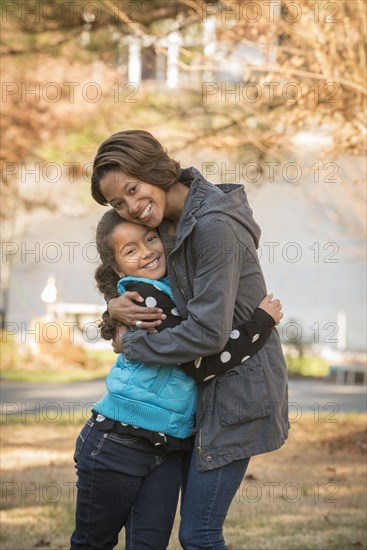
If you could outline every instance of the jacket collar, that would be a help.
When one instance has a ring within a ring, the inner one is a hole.
[[[197,221],[197,219],[195,215],[201,206],[208,191],[208,186],[210,185],[196,168],[192,167],[180,170],[181,171],[178,181],[189,187],[189,192],[185,201],[183,210],[177,228],[175,250],[179,247],[184,239],[191,233]]]
[[[203,215],[211,215],[225,212],[245,226],[253,235],[257,247],[260,236],[260,229],[253,218],[251,209],[248,204],[247,197],[243,185],[239,184],[224,184],[214,185],[207,181],[199,171],[193,167],[181,170],[178,181],[189,187],[189,192],[187,195],[184,206],[177,228],[175,250],[181,245],[183,240],[191,233],[196,224],[198,219]]]

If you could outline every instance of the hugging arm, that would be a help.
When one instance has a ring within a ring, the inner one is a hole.
[[[274,318],[262,309],[257,308],[251,319],[232,331],[226,344],[222,351],[216,354],[204,357],[178,365],[184,372],[198,382],[204,382],[228,371],[259,351],[268,339],[275,324]],[[172,300],[168,295],[157,289],[153,285],[142,282],[133,282],[128,285],[129,291],[137,291],[144,300],[143,307],[147,299],[150,304],[153,298],[158,307],[162,308],[166,318],[157,329],[159,331],[178,326],[182,321]]]
[[[185,373],[199,382],[204,382],[214,377],[224,373],[243,362],[256,353],[264,346],[270,335],[275,324],[273,317],[258,307],[250,320],[245,322],[236,329],[232,330],[229,338],[223,350],[216,354],[200,358],[193,361],[181,364],[180,367]]]
[[[236,296],[236,292],[227,292],[228,288],[238,289],[241,267],[235,249],[242,244],[231,227],[226,221],[219,219],[210,219],[193,230],[192,245],[195,255],[195,274],[193,282],[193,297],[187,301],[188,317],[177,326],[162,331],[156,334],[150,334],[142,330],[125,333],[123,337],[123,352],[128,359],[135,360],[150,364],[180,364],[200,357],[221,353],[226,343],[232,326]],[[203,242],[211,244],[210,255],[203,246]],[[246,356],[246,352],[241,352],[242,357]]]

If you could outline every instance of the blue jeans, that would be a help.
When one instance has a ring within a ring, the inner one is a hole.
[[[71,539],[71,550],[110,550],[117,545],[120,532],[125,525],[126,535],[126,550],[165,550],[168,545],[176,510],[181,480],[182,457],[186,453],[176,452],[162,454],[146,439],[125,434],[115,434],[98,430],[93,419],[89,419],[83,428],[77,440],[74,458],[76,462],[78,480],[77,484],[76,527]]]
[[[182,489],[181,522],[179,536],[180,542],[184,550],[227,550],[223,536],[223,525],[227,515],[229,507],[244,477],[250,458],[234,461],[222,467],[202,472],[196,470],[194,453],[193,453],[187,478],[184,482]]]

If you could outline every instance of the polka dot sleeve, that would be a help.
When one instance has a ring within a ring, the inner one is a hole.
[[[249,358],[260,350],[268,339],[275,324],[274,319],[262,309],[257,308],[251,319],[231,331],[225,347],[220,353],[209,356],[200,357],[195,360],[178,365],[183,371],[198,382],[206,382],[217,376],[226,372],[234,367],[246,362]],[[173,328],[181,323],[181,318],[175,304],[169,296],[151,284],[143,282],[133,282],[128,285],[128,291],[136,291],[144,298],[144,302],[135,302],[138,306],[160,307],[167,318],[156,328],[159,332],[167,328]]]
[[[162,309],[167,318],[162,323],[162,324],[156,328],[159,332],[167,328],[173,328],[181,323],[181,318],[175,304],[169,295],[153,284],[142,281],[138,281],[134,282],[129,282],[126,288],[129,291],[137,291],[144,300],[144,302],[133,302],[137,305],[144,307],[156,307]]]
[[[263,347],[270,335],[275,323],[274,319],[262,309],[259,308],[255,310],[252,318],[247,322],[231,331],[229,338],[225,347],[219,354],[199,358],[192,362],[185,363],[180,366],[187,374],[199,382],[206,382],[217,376],[226,372],[234,367],[245,363],[250,357],[258,352]]]

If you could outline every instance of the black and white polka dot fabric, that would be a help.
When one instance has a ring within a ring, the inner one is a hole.
[[[241,365],[246,369],[246,361],[260,350],[268,338],[275,324],[274,319],[263,310],[258,308],[251,319],[240,326],[232,329],[228,336],[228,341],[224,348],[219,354],[203,357],[199,357],[192,361],[177,366],[200,383],[206,383],[218,376],[225,373],[234,367]],[[170,450],[188,450],[192,445],[191,438],[181,439],[175,438],[162,433],[154,432],[119,422],[92,411],[99,430],[106,432],[110,431],[115,433],[132,435],[136,437],[142,437],[149,439],[158,452],[166,452]],[[127,290],[138,292],[143,298],[145,302],[135,302],[138,306],[157,307],[162,309],[166,317],[160,326],[156,327],[158,331],[177,326],[181,323],[179,312],[175,304],[168,294],[157,285],[141,281],[135,281],[128,284]]]
[[[149,296],[145,299],[145,303],[146,307],[155,307],[157,306],[157,302],[155,298],[151,296]]]
[[[258,308],[251,319],[240,326],[232,329],[228,336],[228,341],[221,353],[210,356],[197,358],[192,361],[178,365],[182,370],[199,382],[207,382],[217,376],[225,373],[234,367],[244,363],[262,348],[269,336],[275,324],[274,319],[263,310]],[[144,299],[144,303],[138,303],[138,305],[161,308],[166,317],[160,326],[155,328],[160,331],[166,328],[173,328],[181,323],[179,312],[172,299],[157,285],[137,281],[128,283],[128,290],[138,292]]]

